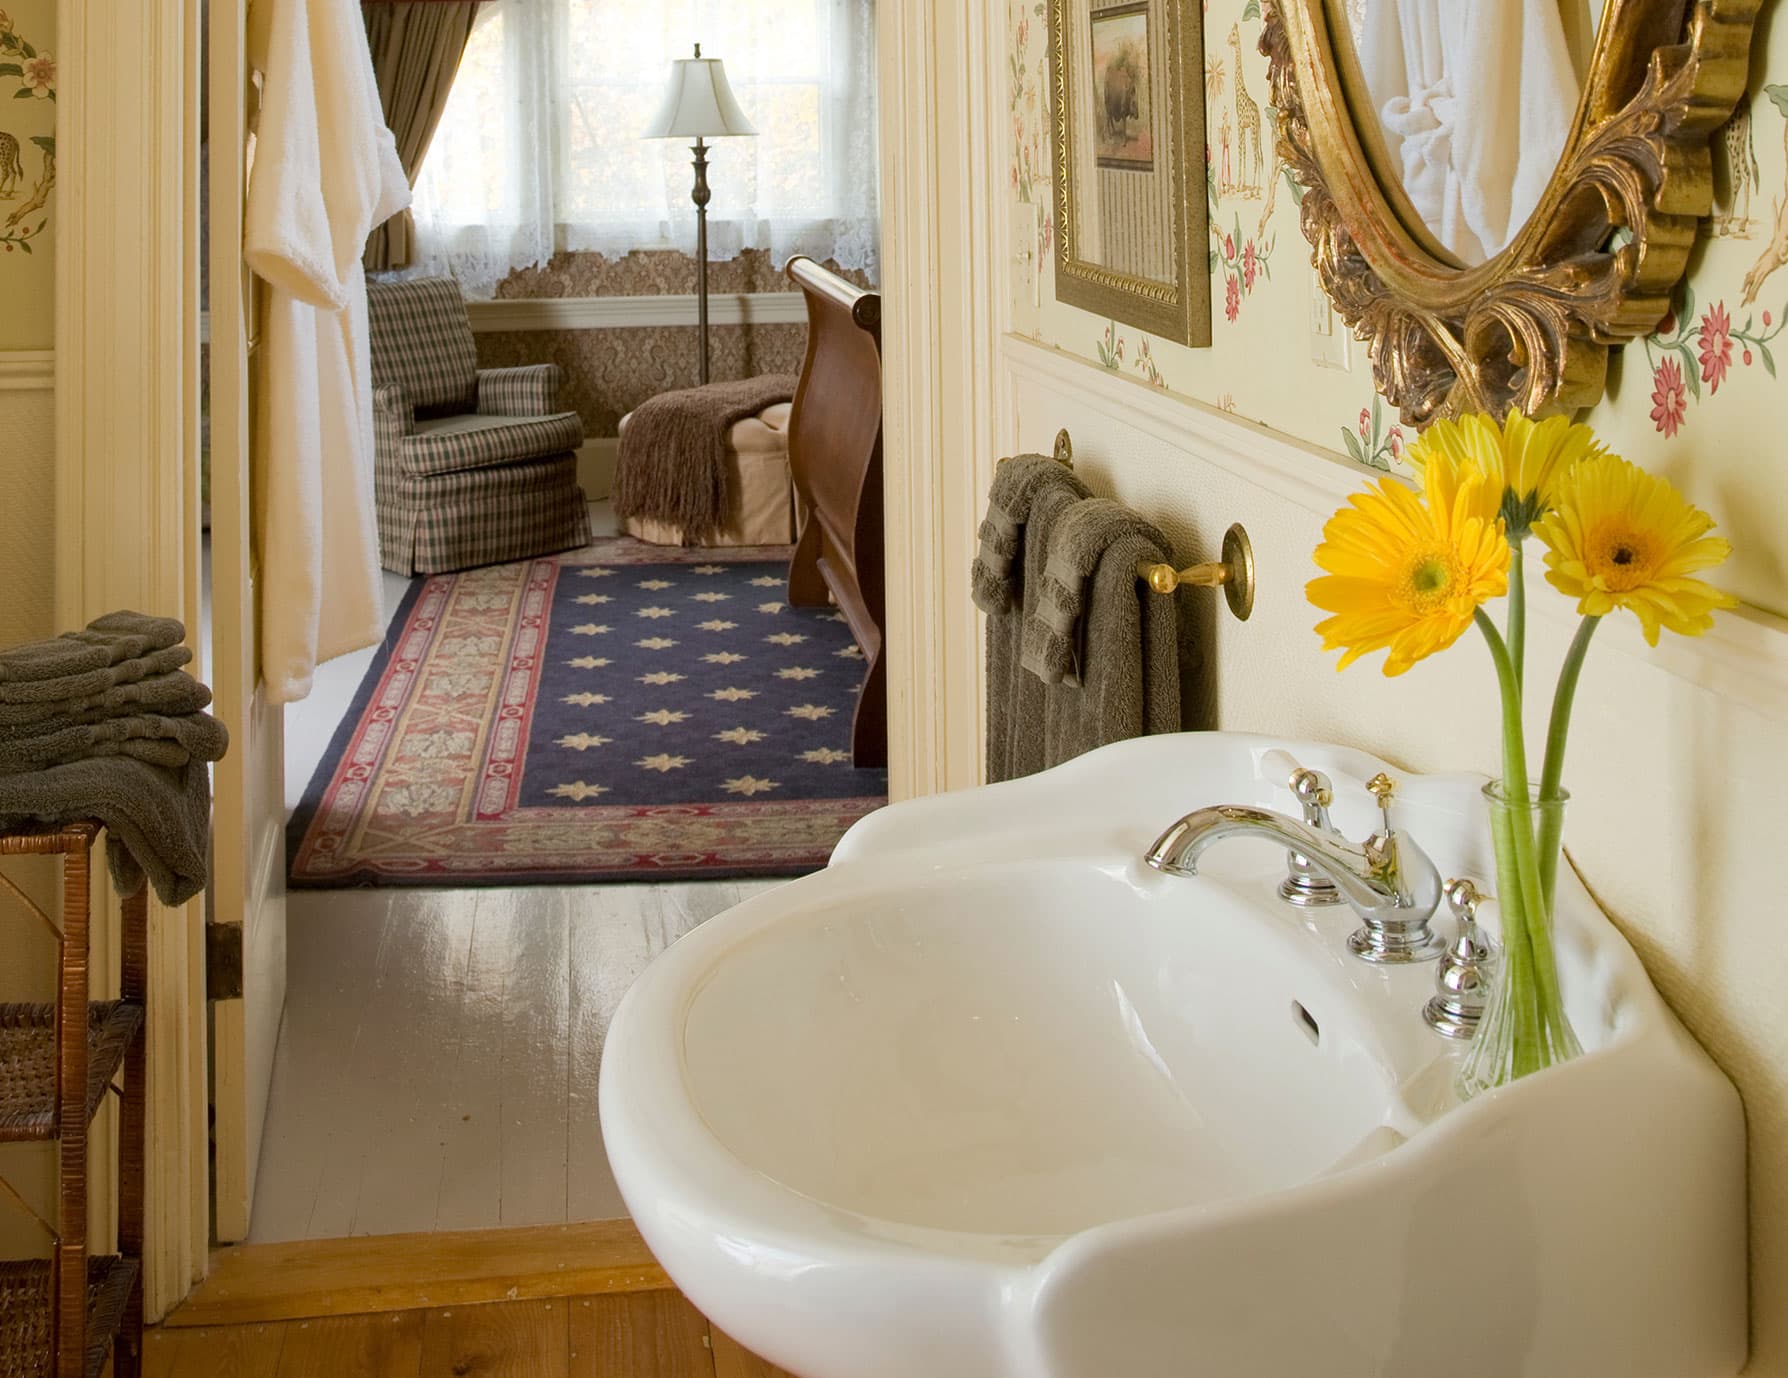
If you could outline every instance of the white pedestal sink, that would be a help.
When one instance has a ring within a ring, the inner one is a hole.
[[[1213,848],[1195,879],[1160,875],[1141,861],[1159,831],[1190,808],[1219,802],[1292,807],[1260,759],[1276,747],[1335,777],[1337,827],[1362,838],[1377,818],[1361,784],[1383,763],[1340,749],[1218,733],[1126,742],[1025,781],[904,804],[867,817],[841,842],[830,868],[713,918],[658,958],[625,999],[607,1039],[600,1111],[614,1173],[645,1240],[694,1304],[751,1349],[803,1378],[1719,1378],[1742,1367],[1746,1345],[1744,1124],[1737,1093],[1670,1015],[1629,947],[1568,871],[1560,880],[1558,944],[1569,1012],[1587,1052],[1577,1061],[1460,1105],[1450,1087],[1460,1050],[1420,1022],[1434,966],[1370,967],[1345,952],[1351,910],[1296,910],[1276,898],[1284,851],[1249,839]],[[1494,876],[1476,777],[1403,777],[1396,819],[1449,875]]]

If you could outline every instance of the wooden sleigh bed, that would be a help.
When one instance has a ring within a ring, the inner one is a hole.
[[[868,663],[851,728],[854,767],[885,767],[887,758],[880,328],[880,299],[803,256],[789,261],[785,272],[805,296],[809,324],[806,354],[789,424],[789,459],[792,482],[807,514],[789,570],[788,599],[791,606],[816,606],[836,601]]]

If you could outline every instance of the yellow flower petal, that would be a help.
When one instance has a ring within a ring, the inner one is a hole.
[[[1475,465],[1438,446],[1430,454],[1425,492],[1419,494],[1389,477],[1355,496],[1328,521],[1314,559],[1324,574],[1306,586],[1311,604],[1332,615],[1316,625],[1326,650],[1342,650],[1339,669],[1378,649],[1388,651],[1383,673],[1394,676],[1455,641],[1471,624],[1478,605],[1505,592],[1510,551],[1501,529],[1496,489]]]
[[[1546,548],[1547,581],[1577,602],[1580,615],[1603,616],[1623,608],[1636,614],[1647,643],[1656,646],[1661,629],[1694,636],[1709,630],[1715,610],[1737,606],[1737,599],[1692,576],[1724,561],[1732,550],[1727,540],[1710,534],[1713,519],[1686,501],[1672,485],[1611,454],[1597,453],[1579,461],[1560,485],[1556,508],[1533,527]]]
[[[1482,475],[1493,489],[1509,535],[1516,540],[1525,536],[1536,519],[1554,505],[1558,486],[1578,462],[1604,452],[1591,428],[1558,415],[1536,422],[1514,410],[1499,424],[1483,413],[1433,422],[1411,446],[1406,457],[1428,477],[1437,460],[1449,462],[1456,470]]]

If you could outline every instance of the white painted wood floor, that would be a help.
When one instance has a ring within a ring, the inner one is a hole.
[[[289,903],[289,983],[251,1225],[251,1242],[560,1223],[626,1216],[604,1152],[597,1106],[597,1071],[607,1024],[626,989],[651,957],[700,922],[777,881],[654,886],[546,887],[476,890],[388,890],[293,893]]]
[[[621,996],[651,957],[695,925],[777,881],[463,890],[294,891],[288,907],[288,990],[256,1187],[250,1242],[561,1223],[619,1217],[627,1213],[608,1168],[597,1110],[597,1073],[604,1035]],[[294,807],[373,657],[371,650],[323,666],[313,696],[287,712],[287,809]],[[591,505],[597,535],[614,534],[614,518],[605,503]],[[386,576],[388,618],[409,581]]]

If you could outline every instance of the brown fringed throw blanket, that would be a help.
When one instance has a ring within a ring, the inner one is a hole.
[[[726,521],[731,499],[727,459],[727,441],[733,425],[776,404],[793,400],[798,380],[794,374],[776,374],[676,391],[654,396],[633,411],[621,439],[613,495],[614,510],[620,518],[646,518],[680,527],[685,544],[699,544],[711,537]]]

